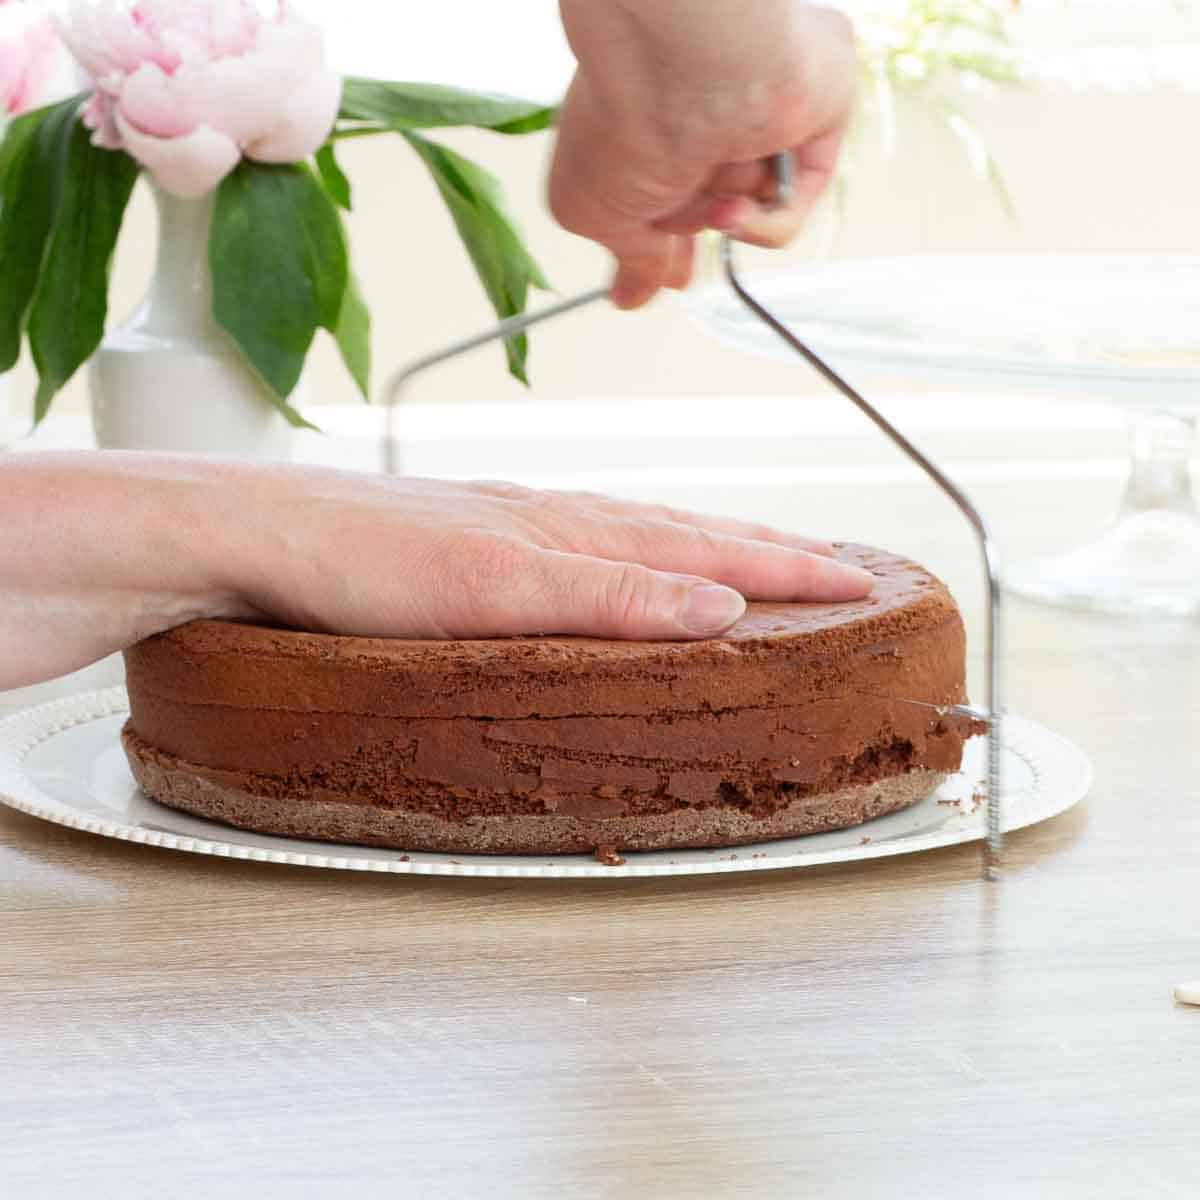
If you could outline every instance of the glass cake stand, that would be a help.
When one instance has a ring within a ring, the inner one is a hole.
[[[1200,517],[1192,492],[1190,465],[1200,393],[1200,256],[923,256],[851,259],[752,275],[747,283],[756,296],[834,366],[994,392],[998,389],[1081,395],[1123,406],[1130,415],[1130,473],[1114,518],[1102,534],[1063,553],[1015,567],[1004,576],[1009,590],[1031,599],[1063,606],[1115,613],[1190,615],[1200,612]],[[694,292],[688,301],[697,322],[719,339],[743,350],[794,360],[794,353],[723,287]]]

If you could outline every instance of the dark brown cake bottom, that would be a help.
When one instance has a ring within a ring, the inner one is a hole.
[[[799,796],[760,816],[732,803],[679,807],[666,812],[629,814],[608,818],[584,818],[562,814],[480,814],[458,821],[427,812],[306,798],[302,803],[250,794],[204,778],[204,770],[149,746],[126,725],[121,738],[135,778],[144,792],[170,808],[246,830],[288,837],[385,847],[462,853],[517,854],[590,853],[600,845],[632,850],[699,848],[734,845],[812,834],[853,826],[912,805],[928,797],[947,776],[924,768],[826,792]]]

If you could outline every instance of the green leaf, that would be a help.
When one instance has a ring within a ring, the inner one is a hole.
[[[60,144],[74,121],[81,97],[77,97],[26,114],[12,122],[0,147],[0,373],[9,370],[19,357],[21,329],[38,279],[58,197],[57,182]]]
[[[28,336],[39,379],[34,414],[36,423],[44,418],[53,397],[97,348],[104,333],[111,259],[130,194],[138,174],[137,164],[125,153],[100,149],[92,145],[88,129],[71,113],[48,119],[42,127],[47,139],[44,149],[59,168],[50,182],[57,195],[50,239],[29,309]]]
[[[348,278],[346,245],[336,207],[310,171],[303,164],[273,165],[244,161],[219,185],[209,244],[209,259],[213,285],[213,314],[218,323],[229,332],[268,387],[279,410],[294,425],[309,426],[286,401],[298,381],[317,327],[336,333],[341,318]]]
[[[333,142],[325,142],[316,153],[315,160],[320,179],[326,191],[338,206],[347,211],[352,210],[352,192],[350,182],[338,163]]]
[[[479,127],[506,134],[522,134],[547,128],[554,120],[556,108],[541,103],[504,95],[469,91],[435,84],[395,82],[349,77],[344,81],[340,115],[344,120],[373,122],[392,130],[463,126]]]
[[[549,285],[504,212],[498,182],[482,168],[440,144],[410,131],[402,133],[428,168],[446,204],[488,296],[500,319],[524,311],[530,285],[548,290]],[[527,339],[522,335],[505,340],[509,371],[522,382],[528,383],[526,372]]]
[[[364,398],[370,400],[369,381],[371,362],[370,337],[370,315],[355,276],[351,272],[346,286],[341,312],[334,336],[344,362]]]

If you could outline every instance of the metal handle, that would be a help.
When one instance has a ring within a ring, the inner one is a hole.
[[[401,468],[395,435],[395,409],[402,398],[403,390],[414,377],[433,367],[484,345],[519,334],[533,326],[606,297],[609,293],[609,287],[599,287],[583,292],[542,309],[513,316],[476,335],[463,339],[401,367],[390,375],[384,386],[382,400],[385,407],[385,432],[382,455],[384,473],[395,475]]]
[[[604,298],[609,294],[609,287],[597,287],[578,294],[534,312],[520,314],[506,319],[480,333],[458,341],[420,358],[394,371],[385,383],[382,395],[386,424],[383,451],[383,470],[389,474],[397,474],[401,466],[396,446],[394,423],[395,408],[403,398],[403,391],[413,378],[425,371],[470,351],[498,340],[518,335],[536,325]],[[791,198],[793,187],[793,160],[790,152],[773,155],[771,165],[776,187],[776,204],[784,204]]]

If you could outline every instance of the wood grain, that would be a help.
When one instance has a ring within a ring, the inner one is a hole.
[[[554,1197],[1195,1197],[1200,1176],[1200,1012],[1172,1004],[1172,985],[1200,975],[1200,791],[1195,772],[1200,646],[1194,622],[1129,622],[1013,606],[1009,655],[1010,707],[1075,739],[1094,756],[1097,783],[1088,802],[1061,818],[1010,838],[1005,879],[984,885],[975,847],[806,871],[662,881],[503,882],[360,876],[212,860],[96,839],[0,811],[0,1194],[16,1197],[417,1196]],[[971,569],[965,543],[951,570]]]

